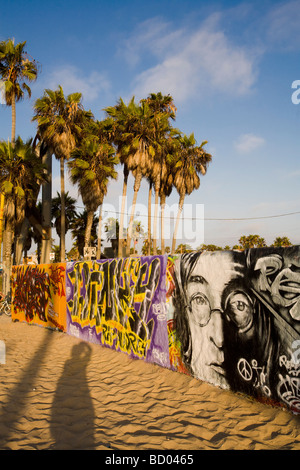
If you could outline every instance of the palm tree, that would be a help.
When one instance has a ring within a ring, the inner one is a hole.
[[[271,246],[274,247],[283,247],[292,246],[292,244],[289,238],[285,236],[281,237],[276,237],[276,238]]]
[[[78,215],[72,224],[71,233],[72,233],[72,237],[74,241],[74,245],[78,250],[79,256],[83,256],[84,249],[85,243],[85,235],[87,223],[88,214],[86,210]],[[92,226],[91,231],[90,242],[89,246],[95,247],[97,244],[97,220],[94,213],[93,214]]]
[[[112,145],[108,142],[105,135],[102,131],[102,125],[99,121],[98,126],[98,136],[92,134],[86,137],[76,149],[72,152],[72,156],[68,164],[70,171],[71,180],[73,184],[78,184],[80,194],[88,214],[87,223],[85,234],[85,246],[90,246],[91,231],[94,214],[100,205],[101,207],[107,191],[109,179],[117,177],[117,173],[114,168],[118,161],[115,156],[115,150]],[[100,257],[100,251],[101,245],[99,242],[97,257]],[[99,233],[101,233],[101,220],[99,216]]]
[[[65,234],[71,229],[73,222],[77,215],[76,210],[75,203],[76,205],[76,199],[69,196],[68,190],[65,195]],[[59,239],[61,239],[61,195],[57,192],[56,197],[52,198],[51,205],[51,217]]]
[[[124,180],[123,187],[122,204],[120,220],[120,233],[123,234],[125,204],[129,172],[131,172],[134,178],[134,192],[131,212],[127,235],[127,240],[126,255],[129,255],[131,242],[135,208],[137,199],[137,195],[141,185],[142,178],[149,176],[150,166],[150,155],[154,155],[154,123],[153,114],[150,110],[148,103],[141,101],[140,104],[135,103],[134,96],[127,106],[121,98],[116,106],[105,108],[106,113],[111,119],[111,125],[113,141],[117,149],[117,155],[124,168]],[[122,239],[120,236],[119,245],[118,256],[122,256]]]
[[[118,242],[118,257],[122,257],[123,253],[123,246],[124,220],[127,191],[128,179],[129,174],[135,167],[135,161],[132,160],[128,151],[128,146],[126,146],[126,136],[130,127],[130,121],[129,117],[131,108],[135,107],[134,96],[127,106],[121,98],[120,98],[116,105],[105,108],[105,112],[107,116],[106,120],[108,133],[111,135],[111,140],[116,147],[118,157],[121,164],[123,164],[123,180],[122,201],[120,218],[119,229],[120,236]]]
[[[25,92],[31,97],[31,90],[25,81],[35,81],[37,77],[37,65],[35,61],[28,56],[24,49],[26,41],[15,45],[14,39],[7,39],[9,40],[0,42],[0,76],[4,82],[4,93],[6,104],[12,107],[12,121],[11,142],[15,142],[16,120],[16,102],[21,100],[24,96]]]
[[[252,235],[245,236],[241,236],[239,240],[239,244],[241,245],[242,249],[245,249],[257,247],[265,247],[266,245],[265,239],[256,234],[254,235],[250,234]]]
[[[53,91],[49,89],[46,89],[42,98],[36,100],[34,107],[35,114],[32,120],[38,122],[38,134],[41,140],[60,161],[61,195],[61,261],[65,262],[65,194],[64,171],[64,161],[69,159],[72,152],[79,141],[83,134],[83,130],[87,123],[93,116],[90,111],[85,111],[81,103],[82,93],[72,93],[65,97],[62,87],[60,85],[57,90]]]
[[[160,196],[161,216],[161,250],[162,254],[165,254],[165,249],[164,230],[164,213],[165,209],[166,197],[169,197],[172,191],[173,187],[173,176],[171,171],[169,171],[168,174],[167,178],[161,183],[159,195]]]
[[[208,142],[204,141],[200,146],[196,146],[196,141],[193,133],[188,136],[183,134],[179,139],[180,147],[180,154],[176,163],[174,166],[174,185],[179,195],[179,206],[173,235],[172,248],[172,253],[175,253],[176,241],[176,236],[186,194],[190,195],[194,190],[199,188],[200,182],[199,173],[206,175],[207,167],[212,158],[210,154],[206,153],[203,149],[203,146]]]
[[[31,207],[35,205],[41,184],[45,177],[43,164],[33,149],[31,139],[24,144],[19,136],[14,143],[0,142],[0,192],[5,195],[4,217],[5,221],[4,230],[4,245],[3,259],[6,269],[7,277],[10,273],[11,266],[12,244],[14,238],[16,229],[21,227],[25,217],[25,212],[26,206]],[[6,281],[5,289],[8,289],[9,276]]]
[[[166,198],[170,196],[173,188],[173,167],[177,161],[178,145],[178,140],[179,130],[171,128],[167,128],[165,135],[160,139],[157,158],[154,161],[154,169],[157,165],[157,172],[152,171],[156,178],[155,204],[158,206],[158,198],[160,199],[161,213],[161,251],[164,255],[164,214]],[[154,242],[154,254],[156,254],[156,247]]]
[[[149,106],[153,113],[157,114],[162,113],[167,114],[170,119],[175,120],[177,110],[175,106],[174,101],[171,95],[164,95],[160,92],[156,93],[150,93],[146,99],[142,99],[141,102],[147,102]]]
[[[172,159],[171,151],[172,135],[175,132],[170,125],[170,119],[175,121],[176,113],[176,109],[172,96],[168,95],[162,95],[161,92],[149,94],[145,100],[141,100],[142,104],[144,101],[148,104],[150,113],[153,113],[153,117],[155,126],[155,153],[151,155],[151,175],[149,183],[149,197],[151,197],[151,190],[153,185],[155,192],[155,206],[153,230],[153,253],[156,254],[158,209],[158,201],[160,196],[162,212],[164,211],[165,201],[166,196],[171,194],[172,187],[169,176],[170,172],[169,165]],[[163,212],[161,215],[161,237],[162,249],[164,245],[163,219],[164,215]],[[151,237],[150,224],[148,222],[148,246],[150,250],[150,243],[149,241]],[[151,207],[150,202],[147,207]]]

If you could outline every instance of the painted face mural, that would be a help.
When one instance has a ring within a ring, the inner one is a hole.
[[[242,252],[202,252],[184,254],[174,261],[174,288],[172,292],[171,303],[173,333],[180,346],[180,355],[187,372],[195,377],[221,387],[277,401],[289,401],[295,409],[299,406],[300,399],[299,366],[298,361],[290,362],[290,352],[299,339],[299,329],[300,267],[298,251],[282,252],[290,256],[281,256],[281,251],[274,249],[260,251],[256,249]]]
[[[34,266],[14,266],[12,272],[12,320],[24,321],[62,330],[81,339],[121,351],[136,359],[142,359],[195,377],[209,383],[254,397],[262,401],[287,407],[295,413],[300,414],[300,246],[280,248],[272,247],[242,251],[196,252],[173,256],[152,256],[72,262],[67,264],[54,264]]]
[[[187,347],[184,353],[186,363],[195,377],[208,381],[223,387],[228,386],[225,367],[225,349],[224,322],[231,322],[242,331],[249,331],[253,322],[253,308],[251,299],[243,284],[244,277],[243,264],[234,259],[233,253],[206,252],[201,254],[195,253],[182,256],[176,269],[177,279],[180,277],[181,312],[176,311],[177,323],[180,316],[184,318],[184,330],[188,329],[189,338],[182,338]]]

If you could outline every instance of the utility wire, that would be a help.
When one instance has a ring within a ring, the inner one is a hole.
[[[203,217],[205,218],[187,217],[183,216],[184,221],[185,220],[197,220],[218,221],[236,221],[251,220],[264,219],[277,218],[298,214],[300,214],[300,211],[296,211],[298,212],[294,212],[276,215],[264,216],[259,217],[237,218],[209,218]],[[111,213],[120,215],[122,213],[121,212],[106,210],[104,208],[104,213]],[[136,217],[147,217],[148,219],[148,214],[136,214]],[[176,216],[167,216],[169,217],[164,217],[167,219],[176,219]],[[123,213],[123,215],[125,215],[129,216],[131,214],[127,213]],[[152,214],[150,218],[153,218]]]
[[[192,217],[186,217],[183,215],[184,220],[196,220],[219,221],[235,221],[252,220],[256,220],[276,218],[277,218],[299,214],[300,214],[300,211],[296,211],[294,212],[286,213],[275,215],[261,216],[255,217],[233,218],[210,218],[206,217],[202,218]],[[104,213],[110,213],[120,215],[122,214],[121,212],[117,211],[105,210],[104,208]],[[136,217],[147,217],[148,219],[148,214],[136,214]],[[165,216],[166,219],[176,219],[176,216]],[[81,209],[85,209],[85,207],[83,206],[78,206],[77,204],[77,208]],[[124,215],[130,216],[130,214],[124,212],[123,215]],[[153,216],[151,213],[151,218],[153,218]]]

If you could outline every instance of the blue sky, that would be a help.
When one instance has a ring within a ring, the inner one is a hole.
[[[12,37],[18,42],[26,41],[26,50],[40,64],[40,73],[37,81],[31,85],[32,97],[17,104],[17,133],[24,139],[35,135],[36,126],[31,122],[34,101],[43,94],[45,88],[55,89],[60,83],[65,93],[82,92],[85,109],[91,109],[97,119],[103,118],[103,108],[115,104],[121,96],[126,102],[134,95],[138,100],[158,91],[173,96],[177,110],[175,126],[187,134],[194,133],[198,143],[207,140],[206,148],[214,157],[198,190],[186,198],[186,218],[180,230],[185,241],[195,247],[204,242],[224,246],[237,244],[241,235],[260,234],[270,245],[277,236],[288,236],[293,244],[300,244],[300,106],[292,96],[298,98],[297,89],[292,88],[293,81],[300,80],[300,0],[284,1],[240,1],[162,0],[143,1],[139,0],[33,1],[8,1],[2,2],[0,16],[0,41]],[[116,215],[120,208],[119,203],[122,187],[122,170],[117,181],[110,184],[108,195],[105,201],[106,217]],[[0,139],[10,139],[11,125],[11,109],[0,105]],[[146,228],[147,185],[143,186],[138,198],[140,219]],[[167,201],[170,217],[175,216],[178,197],[175,189]],[[59,170],[56,162],[54,168],[54,192],[59,189]],[[75,187],[68,184],[68,191],[78,199],[78,210],[83,207]],[[128,196],[128,210],[131,204],[133,180]],[[166,232],[172,235],[172,230],[166,222]]]

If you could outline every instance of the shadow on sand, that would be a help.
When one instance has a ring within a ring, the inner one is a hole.
[[[86,342],[82,342],[73,346],[71,358],[66,362],[61,376],[58,382],[52,405],[50,427],[51,434],[54,440],[51,449],[77,449],[90,450],[95,448],[94,428],[95,422],[95,415],[91,397],[87,381],[87,369],[91,354],[91,348]]]

